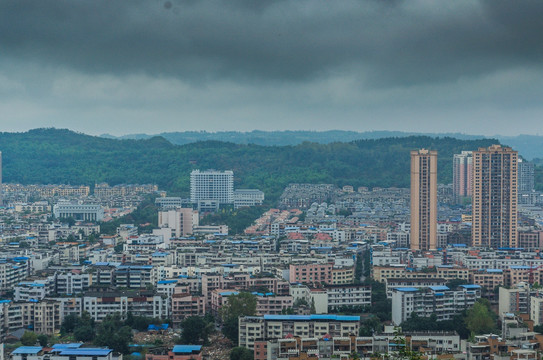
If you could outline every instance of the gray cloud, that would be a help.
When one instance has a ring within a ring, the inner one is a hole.
[[[88,73],[143,73],[201,80],[220,78],[291,81],[327,76],[331,72],[356,70],[356,74],[375,85],[416,83],[453,80],[461,76],[482,74],[513,66],[540,63],[543,51],[540,35],[543,31],[543,3],[534,1],[517,2],[460,0],[456,1],[395,1],[349,0],[334,2],[323,0],[276,1],[233,1],[229,0],[191,1],[174,0],[166,1],[45,0],[39,1],[20,0],[0,3],[0,46],[10,58],[64,66]]]
[[[311,129],[392,130],[459,131],[488,134],[532,131],[542,133],[543,61],[543,1],[464,0],[449,1],[315,0],[106,0],[7,0],[0,3],[0,130],[24,130],[38,126],[66,127],[95,134],[194,130]]]

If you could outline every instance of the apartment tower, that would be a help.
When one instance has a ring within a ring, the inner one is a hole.
[[[472,240],[473,246],[488,247],[496,249],[502,247],[517,247],[517,173],[518,153],[510,148],[497,145],[493,145],[488,148],[481,148],[473,153],[473,189],[472,212]]]
[[[212,200],[216,201],[220,204],[232,204],[234,201],[233,178],[233,171],[221,171],[209,170],[205,171],[195,170],[191,172],[190,179],[190,187],[191,203],[197,203],[202,200]]]
[[[411,228],[410,232],[411,248],[412,251],[420,251],[435,250],[437,243],[437,151],[422,149],[420,150],[411,151]]]
[[[454,154],[453,159],[453,194],[457,203],[461,203],[464,199],[472,196],[472,187],[473,183],[472,179],[473,163],[472,151],[462,151],[461,154]]]

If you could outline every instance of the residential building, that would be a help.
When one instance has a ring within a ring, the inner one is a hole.
[[[158,227],[163,228],[172,228],[174,237],[185,237],[193,233],[193,227],[199,225],[199,220],[198,211],[194,210],[191,208],[177,208],[164,211],[158,211]]]
[[[264,192],[257,189],[235,189],[234,192],[234,208],[247,207],[262,205],[264,198]]]
[[[233,177],[233,171],[221,171],[209,170],[205,171],[195,170],[191,172],[190,179],[190,185],[191,203],[198,203],[202,200],[214,200],[221,204],[232,204],[234,200]]]
[[[450,320],[458,313],[473,306],[476,301],[481,297],[481,287],[477,285],[460,285],[457,290],[452,290],[445,286],[433,286],[423,289],[407,287],[393,289],[392,300],[392,321],[395,325],[399,325],[410,317],[413,313],[420,317],[429,317],[435,314],[437,318],[437,321]]]
[[[517,247],[517,167],[518,153],[510,148],[497,145],[493,145],[488,148],[481,148],[473,153],[474,168],[473,173],[472,230],[472,241],[474,246],[481,247],[487,247],[496,249],[506,247]]]
[[[425,251],[437,249],[437,151],[422,149],[421,150],[411,151],[411,198],[410,202],[411,210],[410,246],[412,251]]]
[[[473,176],[473,158],[472,151],[462,151],[461,154],[453,154],[453,193],[457,203],[461,203],[463,200],[472,196]]]
[[[172,350],[165,355],[145,354],[145,360],[202,360],[202,345],[175,345]]]
[[[287,335],[308,338],[323,338],[325,335],[331,338],[338,337],[347,337],[358,334],[359,330],[360,316],[324,315],[265,315],[258,317],[240,317],[239,322],[239,345],[254,350],[255,341],[275,339],[284,339]]]

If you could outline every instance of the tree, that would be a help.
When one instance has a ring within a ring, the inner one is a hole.
[[[223,323],[223,329],[222,327],[223,334],[235,344],[238,342],[238,325],[240,316],[254,316],[256,313],[257,298],[249,292],[241,292],[238,294],[229,296],[226,304],[222,307],[220,312]]]
[[[374,316],[364,321],[363,321],[360,327],[359,334],[361,336],[371,336],[376,332],[380,331],[382,328],[382,324],[378,317]]]
[[[487,299],[481,299],[476,302],[472,308],[467,311],[467,315],[465,319],[466,326],[472,335],[477,335],[492,332],[496,330],[496,324],[495,319],[492,315],[491,311],[489,308],[490,305]]]
[[[38,339],[38,335],[31,331],[25,331],[21,338],[21,343],[26,346],[31,346],[35,345]]]
[[[95,336],[95,331],[93,327],[89,325],[82,325],[84,326],[79,326],[73,331],[74,337],[77,341],[88,342],[93,340]]]
[[[129,326],[124,326],[119,314],[116,314],[107,316],[98,327],[97,334],[94,343],[101,346],[106,346],[117,352],[125,354],[129,354],[129,344],[132,340],[133,337],[132,330]]]
[[[45,347],[48,345],[48,341],[49,339],[47,335],[45,334],[41,334],[39,335],[38,335],[37,339],[40,344],[40,346]]]
[[[252,352],[248,349],[244,347],[235,347],[231,350],[230,355],[230,360],[253,360],[253,352]]]
[[[205,318],[198,316],[193,316],[185,318],[180,325],[182,329],[182,333],[179,341],[183,344],[202,344],[206,345],[209,343],[208,336],[213,329],[215,323],[208,322]]]

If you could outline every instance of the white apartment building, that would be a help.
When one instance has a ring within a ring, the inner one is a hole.
[[[264,198],[264,192],[257,189],[236,189],[234,192],[234,208],[249,207],[258,205],[262,205]]]
[[[209,170],[205,171],[195,170],[191,172],[190,179],[190,185],[191,203],[198,203],[202,200],[216,200],[220,204],[232,204],[234,201],[233,176],[233,171],[221,171]]]
[[[477,285],[460,285],[457,290],[452,290],[445,286],[432,286],[425,289],[420,289],[412,287],[397,288],[393,289],[392,300],[392,321],[394,325],[399,325],[410,317],[414,313],[421,317],[429,317],[434,314],[437,316],[437,321],[451,320],[454,315],[472,307],[477,300],[481,297],[481,287]]]
[[[163,228],[170,228],[174,237],[185,237],[193,233],[193,227],[200,225],[199,224],[199,220],[198,211],[194,210],[191,208],[178,208],[165,211],[158,211],[158,227]]]
[[[75,203],[68,201],[60,201],[53,206],[53,213],[56,218],[68,218],[70,217],[76,220],[87,221],[102,221],[104,217],[104,212],[102,206],[98,204],[89,204]]]

